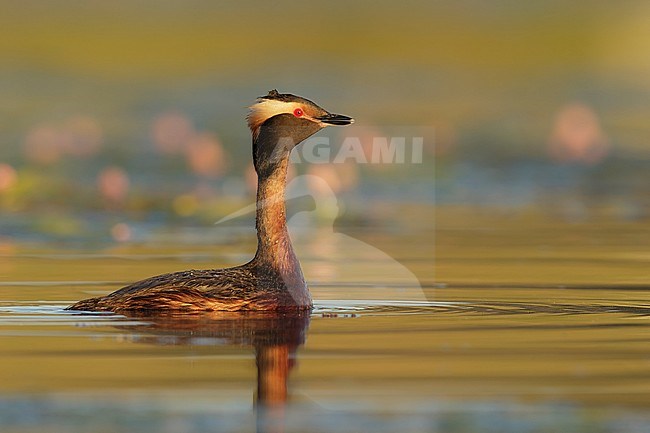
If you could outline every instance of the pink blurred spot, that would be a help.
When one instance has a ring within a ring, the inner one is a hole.
[[[225,153],[221,144],[217,137],[211,134],[203,133],[196,136],[187,143],[186,156],[188,164],[193,173],[203,176],[213,178],[221,176],[225,170],[226,164],[225,157]]]
[[[183,152],[188,142],[195,136],[196,132],[192,123],[186,116],[180,113],[170,112],[159,115],[153,122],[151,128],[151,135],[155,148],[162,153],[170,155],[179,154]]]
[[[0,163],[0,192],[8,190],[16,184],[17,180],[17,173],[15,169],[11,166],[4,163]]]
[[[88,157],[97,154],[103,145],[103,129],[96,119],[89,116],[76,116],[68,119],[63,126],[63,130],[66,137],[65,148],[68,154],[80,157]]]
[[[343,163],[313,164],[308,166],[307,174],[315,176],[325,181],[326,185],[321,182],[312,183],[308,184],[310,189],[316,197],[325,194],[337,193],[348,190],[356,186],[359,181],[358,165],[353,161],[350,160]],[[330,187],[324,191],[322,188],[328,185]]]
[[[25,139],[23,146],[26,157],[31,162],[43,165],[51,165],[57,163],[61,158],[66,146],[66,136],[61,130],[53,125],[44,124],[36,126],[29,130]]]
[[[359,126],[353,125],[353,126],[345,130],[343,139],[351,138],[360,142],[364,158],[365,156],[365,161],[371,161],[373,152],[374,141],[375,137],[384,137],[385,135],[378,127],[372,126]]]
[[[556,116],[554,126],[548,144],[548,152],[553,159],[562,162],[580,162],[588,164],[594,164],[605,158],[609,151],[609,142],[600,125],[600,121],[597,115],[589,106],[574,102],[561,108]]]
[[[100,172],[97,178],[97,184],[101,195],[109,204],[114,205],[122,204],[125,200],[128,194],[130,183],[128,175],[122,168],[113,166],[104,169]]]
[[[114,225],[111,229],[111,235],[114,240],[120,242],[124,242],[128,241],[132,239],[132,231],[129,225],[123,223],[119,223]]]
[[[34,126],[28,132],[23,145],[25,154],[29,161],[43,165],[51,165],[59,162],[62,157],[67,154],[79,157],[88,157],[94,155],[100,150],[103,143],[103,130],[97,120],[88,116],[75,116],[69,118],[62,124],[42,124]]]

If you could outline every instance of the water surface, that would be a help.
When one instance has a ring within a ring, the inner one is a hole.
[[[60,431],[331,431],[340,432],[377,431],[531,431],[646,432],[650,395],[650,287],[648,279],[647,231],[641,223],[549,224],[544,220],[485,218],[469,226],[442,214],[434,229],[387,234],[383,231],[345,229],[345,238],[333,241],[313,236],[296,242],[316,303],[312,316],[298,320],[287,318],[168,318],[69,313],[62,309],[74,300],[115,290],[126,282],[165,271],[233,264],[247,254],[250,244],[213,246],[187,243],[102,248],[87,250],[18,244],[5,252],[0,268],[0,423],[3,432]],[[284,397],[289,401],[280,414],[259,409]],[[394,264],[372,253],[372,248],[398,260]]]

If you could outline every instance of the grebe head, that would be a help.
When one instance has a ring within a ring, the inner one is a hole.
[[[309,100],[296,95],[280,93],[276,90],[272,90],[265,96],[259,97],[251,107],[247,118],[248,124],[253,136],[253,162],[258,175],[272,170],[295,146],[321,129],[327,126],[334,125],[342,126],[351,124],[355,121],[347,116],[330,113]]]

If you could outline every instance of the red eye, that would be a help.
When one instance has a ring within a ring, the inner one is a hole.
[[[297,117],[302,117],[304,114],[303,110],[300,108],[296,108],[293,112],[294,116]]]

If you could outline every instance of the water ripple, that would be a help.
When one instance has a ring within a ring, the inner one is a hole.
[[[314,307],[314,314],[319,315],[355,313],[356,314],[432,314],[439,315],[444,313],[451,314],[504,315],[531,314],[564,315],[595,314],[625,314],[637,316],[650,316],[650,305],[598,304],[583,305],[564,303],[550,303],[504,302],[483,302],[479,303],[465,302],[398,301],[374,300],[347,300],[343,301],[331,301],[317,302]]]

